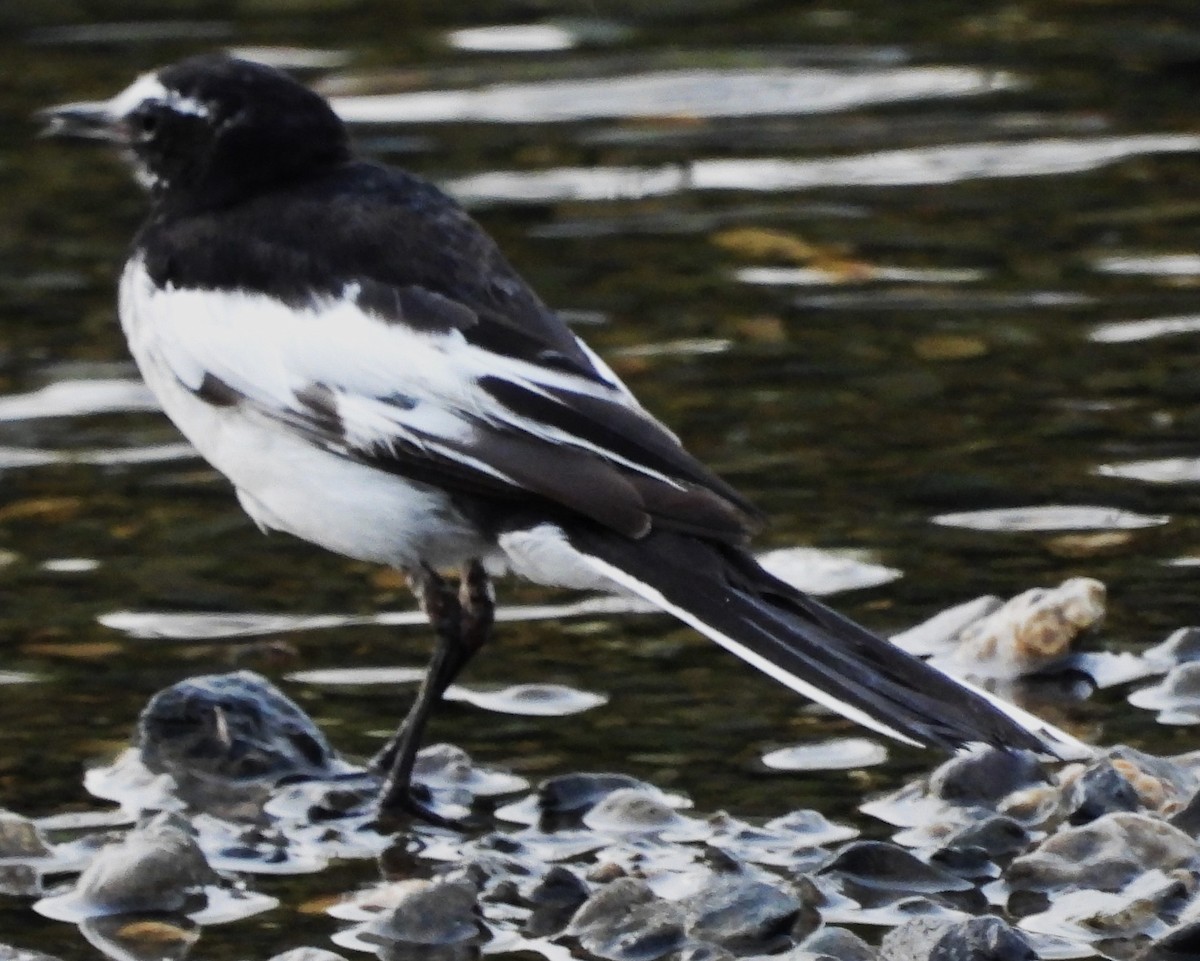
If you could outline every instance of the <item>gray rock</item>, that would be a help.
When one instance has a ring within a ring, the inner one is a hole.
[[[837,927],[825,927],[802,942],[801,949],[814,957],[827,957],[839,961],[875,961],[878,957],[877,952],[858,936],[845,929]]]
[[[1026,849],[1031,843],[1030,833],[1020,822],[1003,815],[996,815],[968,825],[950,836],[943,845],[944,849],[960,851],[978,851],[992,859],[1010,857]]]
[[[524,925],[524,933],[531,938],[545,937],[557,933],[567,926],[571,918],[588,897],[589,891],[587,884],[576,875],[564,867],[557,865],[549,870],[529,893],[527,899],[533,910]]]
[[[1107,813],[1118,811],[1135,812],[1141,807],[1137,793],[1131,783],[1105,759],[1090,766],[1072,785],[1065,798],[1069,823],[1076,825],[1086,824]]]
[[[580,773],[551,778],[538,785],[538,801],[540,809],[546,814],[583,813],[613,791],[622,788],[643,788],[648,786],[628,775],[600,773]]]
[[[52,852],[48,844],[41,835],[36,825],[30,819],[0,808],[0,858],[40,858],[50,856]]]
[[[1200,855],[1200,845],[1181,831],[1163,821],[1145,814],[1120,812],[1105,815],[1086,825],[1064,829],[1050,836],[1032,852],[1014,860],[1004,878],[1016,890],[1050,891],[1080,887],[1114,892],[1153,866],[1166,871],[1194,864]]]
[[[1037,956],[1026,938],[998,917],[985,916],[958,922],[930,919],[914,919],[888,932],[881,941],[880,961],[1036,961]]]
[[[970,890],[975,886],[969,881],[920,860],[909,851],[894,844],[878,841],[859,841],[845,846],[821,872],[841,875],[866,888],[911,893],[932,893]]]
[[[176,911],[182,909],[189,898],[202,886],[215,881],[216,876],[192,836],[167,818],[160,816],[144,827],[130,832],[121,842],[103,848],[79,878],[76,889],[80,902],[90,914],[103,915],[150,911]]]
[[[191,677],[159,692],[148,702],[139,719],[138,744],[144,765],[153,772],[170,774],[182,786],[195,778],[228,782],[260,782],[272,785],[289,776],[317,776],[329,773],[336,757],[321,732],[303,710],[266,679],[248,670],[234,673]]]
[[[362,934],[362,939],[377,944],[397,944],[427,946],[472,945],[486,941],[489,935],[481,920],[477,889],[471,882],[461,879],[451,881],[414,879],[396,883],[401,897],[387,915],[369,924]]]
[[[693,939],[717,943],[741,954],[754,953],[769,954],[789,946],[791,942],[790,932],[800,917],[803,905],[796,896],[778,887],[737,872],[717,874],[710,883],[683,903],[687,918],[687,932]]]
[[[1003,798],[1019,789],[1047,783],[1047,779],[1036,757],[1030,752],[1012,752],[989,748],[974,751],[955,757],[935,770],[930,777],[929,793],[957,806],[984,806],[992,808]]]
[[[592,895],[577,911],[566,931],[568,935],[575,937],[586,951],[610,961],[650,961],[679,950],[685,945],[684,914],[679,906],[656,896],[644,881],[631,878],[618,878]]]

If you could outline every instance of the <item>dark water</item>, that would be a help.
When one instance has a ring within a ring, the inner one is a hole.
[[[0,697],[0,804],[32,817],[93,805],[80,784],[83,768],[120,750],[147,696],[186,675],[250,666],[274,678],[317,667],[420,665],[427,651],[424,631],[371,626],[270,634],[244,644],[134,640],[96,620],[117,610],[364,614],[412,606],[396,577],[254,530],[219,477],[177,450],[152,463],[113,463],[111,453],[178,443],[165,419],[144,407],[114,317],[114,279],[143,203],[114,159],[35,140],[29,114],[43,104],[110,95],[144,68],[216,46],[294,46],[330,54],[305,76],[333,95],[412,94],[389,104],[342,101],[364,150],[438,179],[467,201],[546,300],[567,312],[652,411],[774,518],[762,545],[859,549],[904,577],[837,598],[838,607],[881,630],[899,629],[979,593],[1009,594],[1085,574],[1108,584],[1111,610],[1096,646],[1138,649],[1196,618],[1196,571],[1179,560],[1200,556],[1200,471],[1166,484],[1098,473],[1100,466],[1199,455],[1200,253],[1200,27],[1192,3],[819,4],[737,2],[573,5],[302,2],[77,4],[66,1],[0,10],[5,83],[0,90],[0,592],[0,670],[32,674]],[[887,766],[811,777],[765,773],[758,760],[767,749],[851,730],[803,711],[796,698],[665,619],[642,616],[509,625],[468,677],[473,686],[549,681],[609,694],[608,706],[562,719],[508,718],[451,704],[433,733],[532,778],[579,769],[623,771],[690,794],[700,809],[769,816],[804,804],[847,819],[861,798],[935,763],[933,755],[894,750]],[[204,955],[260,958],[299,943],[325,944],[336,923],[298,908],[377,877],[370,864],[264,885],[284,907],[254,920],[205,932]],[[370,754],[408,699],[389,687],[332,688],[283,682],[348,754]],[[1175,752],[1196,747],[1192,729],[1158,727],[1115,691],[1077,705],[1031,700],[1030,705],[1087,738]],[[1044,505],[1096,505],[1165,521],[1125,531],[981,531],[932,523],[942,513]],[[22,901],[0,900],[2,940],[78,958],[95,956],[70,927],[34,917]],[[449,34],[461,28],[534,21],[560,28],[534,40],[564,50],[480,51],[512,36]],[[77,400],[84,380],[116,381],[71,414],[15,398],[64,383],[37,403]],[[1174,317],[1174,333],[1103,325]],[[551,599],[514,586],[506,600]]]

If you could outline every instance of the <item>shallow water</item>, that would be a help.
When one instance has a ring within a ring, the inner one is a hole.
[[[397,577],[255,531],[228,491],[148,406],[114,322],[114,279],[143,204],[116,161],[34,139],[30,112],[49,103],[109,95],[139,70],[217,45],[269,47],[255,54],[296,64],[352,118],[362,149],[437,179],[468,203],[546,300],[564,311],[656,414],[774,518],[761,547],[851,548],[903,576],[837,598],[840,608],[881,630],[898,630],[980,593],[1007,595],[1084,574],[1109,585],[1109,619],[1094,645],[1136,651],[1194,619],[1200,535],[1199,457],[1200,250],[1200,44],[1191,3],[979,4],[949,16],[937,5],[696,3],[565,6],[536,32],[478,30],[529,17],[525,5],[495,2],[458,21],[437,5],[328,2],[302,3],[201,4],[39,4],[4,14],[0,171],[0,580],[3,597],[0,805],[34,816],[89,806],[81,771],[118,753],[149,695],[184,676],[248,666],[281,681],[348,754],[369,755],[408,700],[389,685],[323,684],[295,672],[352,667],[419,667],[428,649],[425,631],[372,616],[412,606]],[[574,770],[618,770],[691,795],[700,809],[770,817],[804,805],[879,831],[854,811],[861,799],[935,763],[934,756],[893,748],[886,766],[818,774],[768,769],[761,756],[808,739],[858,735],[850,726],[806,712],[793,696],[666,619],[600,610],[504,625],[495,647],[463,680],[476,689],[555,683],[607,697],[607,704],[559,717],[498,714],[466,701],[447,705],[432,733],[532,779]],[[370,863],[264,886],[285,908],[203,936],[206,956],[262,957],[302,942],[327,946],[334,922],[299,906],[374,878]],[[1027,704],[1096,743],[1127,741],[1162,754],[1195,748],[1194,727],[1163,727],[1116,689],[1077,705],[1032,691]],[[333,615],[315,624],[279,620],[255,636],[133,636],[108,614]],[[0,899],[3,939],[73,958],[95,957],[76,932]],[[568,603],[576,599],[513,586],[502,594],[512,604]]]

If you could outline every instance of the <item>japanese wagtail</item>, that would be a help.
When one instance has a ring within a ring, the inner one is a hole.
[[[208,54],[144,75],[109,101],[63,105],[43,113],[49,134],[105,141],[120,147],[150,198],[150,214],[135,239],[120,281],[119,317],[137,366],[169,417],[205,458],[232,482],[241,505],[262,530],[284,531],[346,556],[405,571],[437,637],[432,660],[408,717],[372,763],[384,778],[380,810],[441,821],[412,784],[412,767],[427,720],[445,690],[490,636],[493,620],[492,576],[509,572],[546,585],[631,592],[667,611],[789,688],[875,731],[905,743],[953,749],[972,742],[1074,757],[1083,745],[1023,710],[959,683],[765,571],[744,547],[761,516],[742,496],[691,456],[521,278],[483,229],[443,191],[408,172],[356,157],[343,124],[325,100],[276,68]]]

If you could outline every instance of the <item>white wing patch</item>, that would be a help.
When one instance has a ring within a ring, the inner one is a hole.
[[[493,353],[469,343],[459,331],[424,331],[382,319],[357,306],[351,285],[338,297],[317,298],[305,308],[297,309],[262,293],[156,287],[137,258],[129,263],[123,280],[122,321],[132,345],[152,338],[154,350],[182,385],[195,393],[212,376],[281,422],[297,425],[313,415],[303,396],[316,385],[326,390],[347,448],[358,452],[395,450],[401,444],[436,453],[507,482],[505,474],[470,456],[472,431],[480,427],[506,429],[551,443],[584,449],[656,479],[676,484],[662,473],[563,430],[509,410],[479,385],[484,377],[503,378],[527,390],[544,393],[543,387],[603,399],[646,415],[608,368],[596,360],[598,370],[612,385]]]

